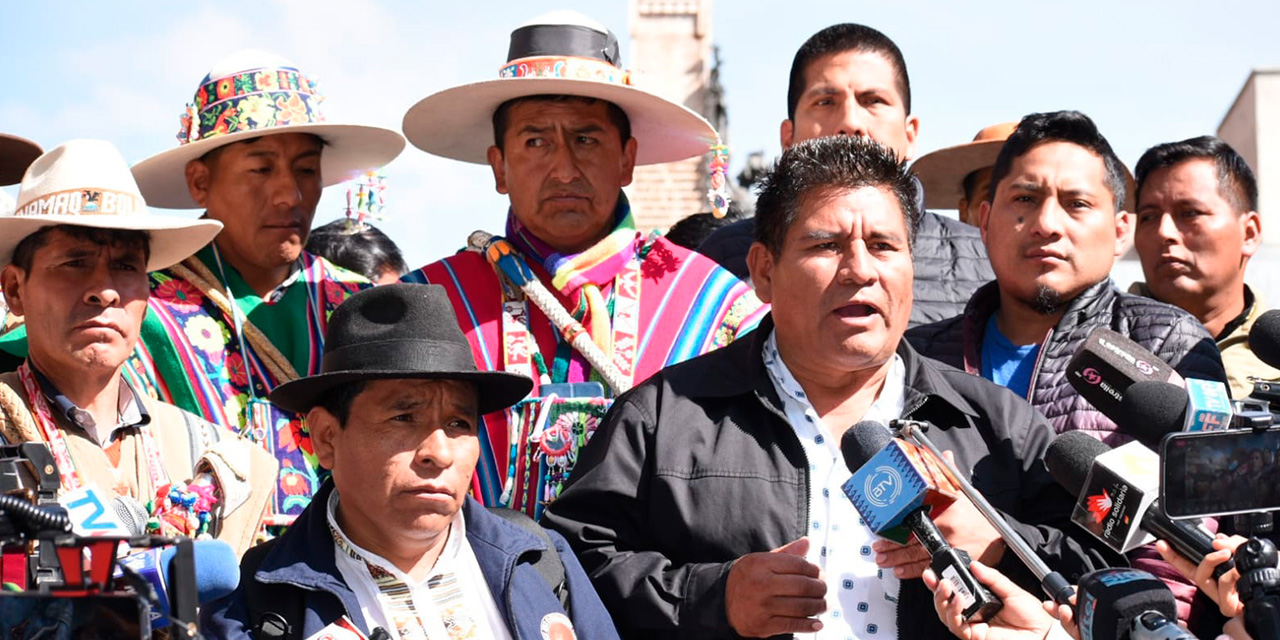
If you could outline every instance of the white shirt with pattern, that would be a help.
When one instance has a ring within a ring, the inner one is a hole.
[[[343,532],[336,517],[340,496],[335,488],[327,502],[327,515],[330,526],[352,548],[365,559],[389,571],[410,588],[415,608],[425,622],[426,637],[432,640],[449,640],[450,636],[435,608],[428,584],[432,577],[446,571],[453,572],[468,604],[471,619],[475,624],[474,639],[511,640],[512,636],[482,573],[477,560],[466,538],[464,517],[459,509],[450,525],[447,540],[429,576],[421,581],[415,581],[388,560],[357,545]],[[379,589],[367,567],[336,546],[334,552],[338,569],[344,581],[354,592],[370,632],[377,627],[385,628],[393,638],[397,637],[396,628],[378,595]]]
[[[784,412],[802,446],[809,465],[809,551],[805,559],[822,568],[827,585],[827,611],[819,616],[824,628],[815,634],[797,634],[819,640],[847,640],[897,637],[896,615],[899,581],[890,570],[882,570],[875,564],[875,554],[871,547],[876,537],[841,490],[851,476],[839,448],[839,441],[823,424],[801,387],[779,355],[775,334],[770,333],[763,350],[763,360],[772,382],[784,404]],[[905,386],[905,365],[896,353],[881,391],[862,419],[887,423],[902,416]],[[935,615],[930,609],[917,615]]]

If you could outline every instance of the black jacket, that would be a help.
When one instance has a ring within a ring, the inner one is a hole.
[[[1073,430],[1091,431],[1113,446],[1129,439],[1116,436],[1117,426],[1070,387],[1066,365],[1094,329],[1106,327],[1130,338],[1162,359],[1183,376],[1209,380],[1227,381],[1220,354],[1213,340],[1197,319],[1179,308],[1150,299],[1122,293],[1107,279],[1087,289],[1069,303],[1061,319],[1042,344],[1031,380],[1031,402],[1050,422],[1058,433]],[[908,330],[905,337],[921,354],[975,374],[981,374],[982,341],[987,321],[999,307],[999,290],[993,281],[976,292],[963,315],[933,324]]]
[[[753,334],[722,349],[666,369],[620,397],[581,455],[564,493],[550,506],[543,522],[569,539],[624,638],[734,638],[725,613],[725,586],[732,561],[747,553],[771,550],[806,535],[808,520],[808,465],[802,446],[789,423],[762,361],[762,346],[774,324],[767,317]],[[1012,523],[1044,558],[1070,580],[1103,564],[1091,541],[1065,538],[1073,500],[1049,476],[1041,459],[1054,433],[1030,406],[1011,393],[984,380],[922,358],[904,341],[898,349],[906,368],[904,415],[938,425],[931,435],[938,446],[955,452],[959,468],[971,471],[972,481],[995,506],[1019,522]],[[905,639],[950,637],[933,612],[930,594],[919,580],[903,581],[898,606],[899,636]],[[1009,550],[998,567],[1035,593],[1039,586]]]
[[[912,252],[914,273],[913,304],[909,325],[913,327],[938,321],[960,314],[972,295],[979,287],[995,279],[979,230],[971,225],[925,210],[921,216]]]

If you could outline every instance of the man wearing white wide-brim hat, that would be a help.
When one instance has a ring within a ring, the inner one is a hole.
[[[491,166],[497,191],[510,197],[504,240],[473,233],[468,250],[406,275],[406,280],[444,285],[481,369],[525,374],[537,382],[530,397],[511,411],[484,416],[484,445],[472,490],[486,505],[505,504],[537,516],[565,483],[580,446],[589,438],[612,398],[663,367],[723,346],[756,325],[762,308],[748,286],[707,258],[662,239],[647,240],[638,230],[622,188],[630,183],[635,165],[670,162],[711,153],[711,197],[716,208],[724,208],[724,151],[713,128],[694,111],[633,86],[620,61],[618,41],[605,27],[575,12],[557,11],[530,21],[512,31],[507,59],[497,70],[498,78],[443,90],[418,102],[404,117],[404,132],[412,144],[434,155]]]
[[[388,163],[404,148],[401,134],[377,127],[327,122],[320,111],[322,96],[312,78],[276,54],[250,50],[234,53],[216,64],[199,85],[182,121],[178,146],[140,162],[132,169],[143,194],[154,207],[203,208],[205,217],[223,222],[223,232],[189,259],[151,276],[152,303],[142,329],[141,370],[160,396],[220,426],[246,434],[275,454],[280,463],[272,521],[282,525],[302,511],[319,484],[311,459],[311,446],[299,416],[270,405],[266,395],[279,384],[319,371],[328,316],[347,296],[369,285],[364,278],[303,250],[322,189]]]
[[[271,483],[253,480],[274,477],[275,460],[249,443],[169,404],[151,398],[124,373],[124,365],[137,344],[149,296],[147,271],[175,264],[212,239],[222,227],[220,222],[151,215],[122,156],[109,142],[76,139],[41,155],[26,171],[14,212],[0,218],[0,278],[6,299],[16,313],[25,316],[28,357],[17,371],[0,375],[0,434],[7,443],[42,442],[49,446],[62,481],[60,496],[81,533],[101,532],[108,524],[91,509],[75,506],[123,502],[136,517],[116,524],[119,532],[141,534],[148,518],[154,521],[151,531],[169,535],[215,534],[242,551],[251,544],[270,495]],[[216,497],[217,502],[177,510],[163,499],[172,491]]]

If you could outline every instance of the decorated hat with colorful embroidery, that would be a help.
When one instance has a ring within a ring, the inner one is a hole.
[[[0,265],[9,264],[18,243],[41,228],[58,225],[72,225],[107,229],[147,231],[150,237],[150,257],[147,270],[163,269],[185,259],[210,242],[222,228],[222,223],[213,220],[184,218],[150,214],[127,163],[115,147],[103,140],[71,140],[37,157],[23,176],[15,211],[0,217]]]
[[[280,133],[310,133],[324,140],[321,169],[324,187],[343,182],[390,162],[404,149],[404,139],[398,132],[378,127],[326,122],[320,107],[323,97],[313,80],[286,60],[272,53],[245,49],[219,61],[205,77],[180,119],[179,146],[151,157],[135,165],[134,174],[148,202],[157,207],[182,209],[200,207],[190,196],[185,177],[185,165],[215,149],[235,142]]]
[[[24,138],[10,134],[0,133],[0,186],[15,184],[21,180],[27,168],[42,152],[41,147],[34,142]]]
[[[421,100],[406,113],[402,129],[411,143],[428,153],[465,162],[487,163],[487,149],[494,144],[492,117],[499,106],[512,99],[537,95],[568,95],[595,98],[615,104],[626,114],[638,144],[636,163],[641,165],[669,162],[707,154],[719,141],[716,131],[704,118],[687,108],[632,85],[632,75],[622,67],[617,37],[600,24],[574,11],[554,11],[523,24],[511,33],[507,62],[498,70],[498,78],[446,89]]]

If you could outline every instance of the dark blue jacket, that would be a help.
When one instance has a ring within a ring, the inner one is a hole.
[[[309,637],[345,615],[367,635],[372,631],[362,614],[357,598],[342,578],[336,564],[333,541],[327,524],[326,507],[333,485],[328,482],[285,534],[266,544],[271,545],[253,575],[242,575],[240,586],[234,593],[201,608],[201,631],[209,638],[254,638],[248,603],[247,582],[273,583],[301,590],[304,606],[302,620],[288,620],[295,630],[301,624],[300,638]],[[550,586],[535,569],[526,552],[546,550],[545,543],[531,533],[492,514],[469,496],[463,506],[467,539],[512,636],[518,640],[541,640],[540,625],[546,615],[565,612]],[[618,636],[611,619],[564,538],[553,532],[549,532],[565,568],[572,622],[579,640],[616,640]],[[282,616],[293,617],[282,609]]]

